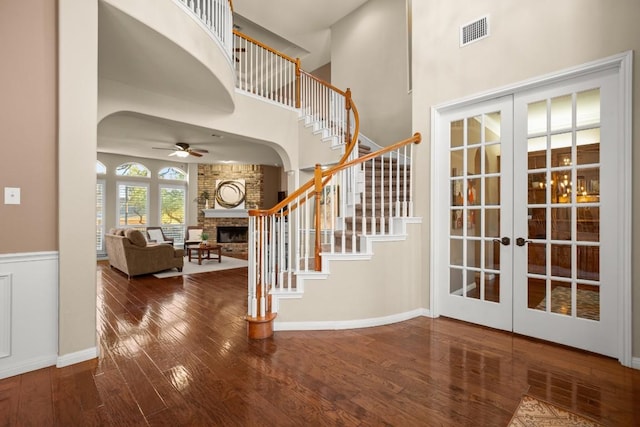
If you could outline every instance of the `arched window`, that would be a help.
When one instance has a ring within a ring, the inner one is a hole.
[[[162,169],[159,171],[158,176],[159,179],[170,180],[176,180],[185,181],[187,177],[186,173],[182,170],[175,167],[171,166]]]
[[[96,173],[99,174],[106,174],[107,169],[106,168],[106,167],[102,162],[98,161],[96,161]]]
[[[131,162],[119,165],[116,169],[116,175],[120,176],[137,177],[145,177],[149,178],[151,175],[149,169],[145,166],[139,163]]]

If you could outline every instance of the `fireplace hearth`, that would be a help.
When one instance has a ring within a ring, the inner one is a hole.
[[[216,234],[217,234],[217,243],[248,243],[248,226],[218,226]]]

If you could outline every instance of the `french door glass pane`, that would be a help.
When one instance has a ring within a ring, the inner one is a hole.
[[[464,159],[464,150],[457,150],[455,151],[451,151],[450,155],[450,159],[452,174],[452,176],[462,176],[463,171]]]
[[[577,165],[596,164],[600,162],[600,147],[599,143],[600,139],[600,131],[599,127],[594,129],[590,129],[576,132],[577,144]]]
[[[551,99],[551,132],[563,129],[571,128],[572,122],[572,95],[565,95]]]
[[[595,125],[599,126],[600,120],[600,89],[596,88],[588,91],[577,93],[576,100],[576,126],[581,127]]]
[[[596,321],[600,320],[600,287],[598,286],[583,284],[578,284],[577,287],[576,309],[577,313],[577,317]]]
[[[571,315],[572,309],[572,294],[571,283],[556,281],[551,281],[551,290],[550,297],[551,303],[550,312],[563,315]]]
[[[535,103],[528,104],[528,134],[531,135],[540,133],[547,132],[547,100],[543,100]]]
[[[463,132],[464,126],[464,120],[457,120],[459,121],[452,122],[450,126],[450,144],[451,148],[463,146],[464,142],[464,136]]]

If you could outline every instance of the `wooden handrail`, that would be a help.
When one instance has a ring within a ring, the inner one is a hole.
[[[316,81],[318,83],[329,88],[334,91],[344,96],[346,95],[346,92],[340,89],[321,79],[303,70],[300,70],[300,73],[303,74],[309,78]]]
[[[297,63],[297,60],[268,46],[235,29],[234,28],[233,34],[250,42],[282,58],[295,64]]]
[[[234,11],[233,4],[232,0],[228,0],[231,12],[233,12]]]
[[[358,140],[359,132],[359,123],[360,125],[359,114],[357,108],[351,97],[351,91],[349,87],[345,93],[347,113],[351,110],[353,111],[355,127],[354,131],[353,136],[348,144],[345,149],[343,156],[339,160],[338,164],[342,164],[347,160],[355,146]],[[348,136],[350,132],[350,123],[349,114],[347,114],[347,128],[346,132]]]
[[[356,165],[398,149],[410,143],[420,144],[422,138],[420,133],[416,132],[414,136],[398,142],[374,152],[368,154],[357,158],[351,161],[343,163],[322,171],[322,177],[329,177],[340,171]]]

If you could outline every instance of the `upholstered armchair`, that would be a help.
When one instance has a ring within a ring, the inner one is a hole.
[[[204,230],[201,226],[187,226],[185,234],[184,243],[184,250],[186,251],[189,246],[194,246],[199,245],[202,241],[201,236]]]

